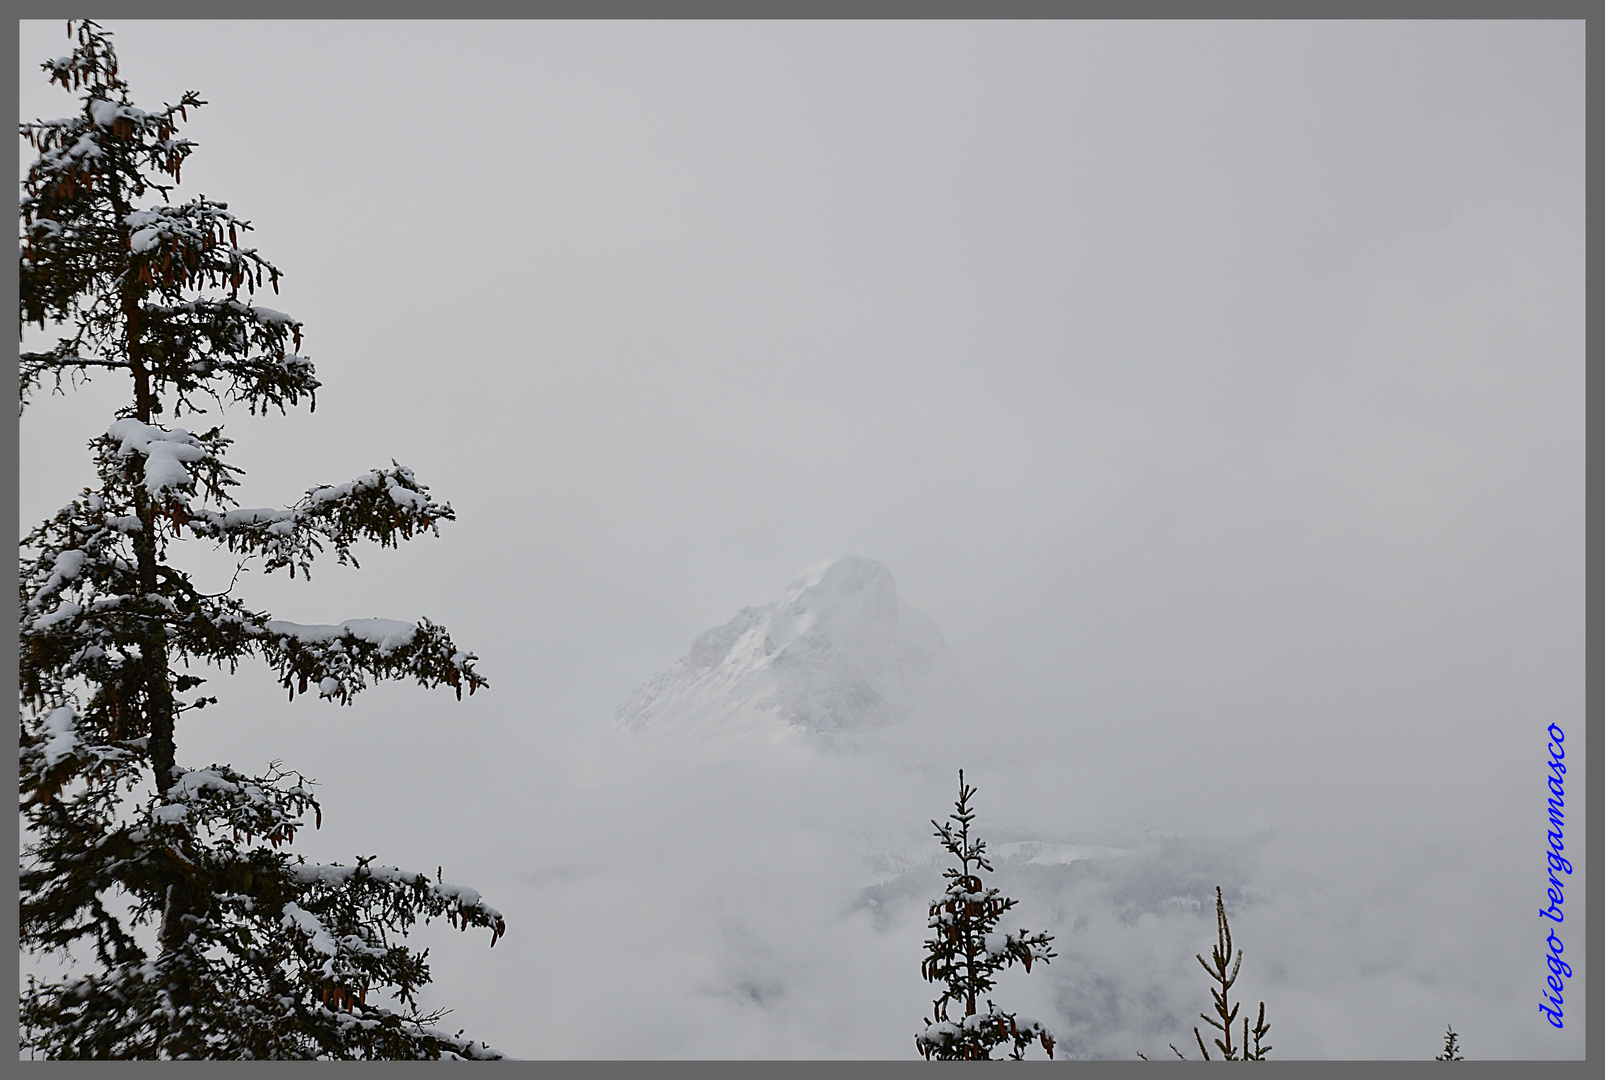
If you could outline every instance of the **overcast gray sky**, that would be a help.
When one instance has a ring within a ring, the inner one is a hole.
[[[1094,827],[1274,834],[1240,937],[1272,967],[1285,1056],[1429,1056],[1451,1020],[1477,1057],[1581,1057],[1582,1030],[1555,1032],[1541,1018],[1545,725],[1584,747],[1584,27],[1576,23],[111,23],[123,69],[142,105],[202,92],[182,191],[227,200],[287,277],[272,305],[300,317],[323,386],[316,415],[227,418],[248,505],[278,504],[398,458],[458,510],[440,536],[302,581],[244,581],[246,601],[298,622],[429,615],[480,656],[493,690],[463,703],[404,686],[374,689],[345,710],[284,698],[259,671],[217,684],[224,703],[179,731],[180,760],[258,767],[279,756],[325,784],[324,857],[373,852],[478,885],[509,917],[503,945],[444,938],[434,950],[441,999],[474,1034],[521,1056],[907,1056],[928,1000],[916,974],[923,919],[891,931],[808,923],[784,1007],[706,1004],[731,954],[769,955],[791,919],[824,919],[797,892],[848,821],[943,814],[952,782],[867,777],[850,761],[752,778],[701,761],[645,756],[607,731],[616,704],[740,606],[771,601],[801,568],[841,553],[877,558],[948,638],[978,703],[974,735],[950,753],[982,783],[983,822],[1064,833]],[[23,417],[21,519],[25,530],[89,481],[85,443],[128,395],[109,379]],[[905,1022],[899,981],[865,983],[886,1024],[836,1018],[815,954],[849,938],[858,957],[915,969]],[[691,866],[732,911],[698,961],[651,951],[703,924],[650,900],[668,868]],[[69,48],[55,22],[21,24],[23,118],[69,111],[36,64]],[[797,1028],[825,1021],[838,1041],[811,1042]],[[1181,960],[1210,943],[1177,933]]]

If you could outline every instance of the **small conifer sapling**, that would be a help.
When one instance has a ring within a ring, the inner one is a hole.
[[[1233,1026],[1241,1005],[1229,1002],[1229,993],[1240,971],[1243,954],[1240,947],[1233,958],[1232,940],[1221,887],[1217,885],[1217,943],[1210,960],[1206,962],[1200,953],[1195,957],[1217,985],[1210,990],[1216,1012],[1214,1017],[1201,1013],[1200,1017],[1221,1034],[1211,1040],[1225,1060],[1266,1060],[1273,1047],[1263,1042],[1271,1027],[1265,1020],[1264,1001],[1259,1004],[1257,1020],[1251,1030],[1247,1015],[1242,1018],[1242,1034],[1240,1042],[1233,1042]],[[1198,1028],[1194,1027],[1195,1038],[1204,1060],[1213,1060]],[[1169,1047],[1178,1058],[1185,1059],[1185,1055],[1172,1042]],[[1149,1060],[1145,1054],[1138,1052],[1138,1058]]]
[[[1217,944],[1208,963],[1200,953],[1196,958],[1204,969],[1217,984],[1211,991],[1216,1017],[1201,1013],[1200,1018],[1220,1032],[1211,1040],[1225,1060],[1265,1060],[1272,1047],[1262,1042],[1270,1028],[1264,1018],[1264,1002],[1259,1003],[1258,1018],[1251,1031],[1247,1015],[1242,1018],[1243,1032],[1240,1043],[1233,1044],[1233,1028],[1240,1006],[1229,1002],[1229,993],[1237,978],[1243,958],[1242,949],[1238,949],[1234,958],[1232,952],[1232,940],[1221,888],[1217,885]],[[1210,1060],[1210,1055],[1199,1030],[1195,1027],[1195,1038],[1205,1060]]]
[[[917,1048],[927,1060],[989,1060],[995,1047],[1007,1047],[1009,1059],[1023,1059],[1025,1050],[1036,1041],[1052,1058],[1055,1038],[1042,1023],[1000,1010],[989,997],[999,972],[1019,962],[1029,972],[1034,962],[1048,963],[1054,955],[1051,934],[998,930],[1002,917],[1018,903],[985,884],[979,874],[994,871],[985,853],[986,843],[969,833],[975,814],[969,803],[976,789],[967,785],[961,769],[959,795],[948,823],[933,822],[937,838],[958,864],[943,870],[947,885],[942,896],[929,904],[929,926],[932,932],[921,967],[922,977],[943,987],[924,1030],[915,1036]]]
[[[1458,1035],[1450,1024],[1447,1028],[1443,1052],[1435,1056],[1435,1060],[1444,1061],[1460,1061],[1464,1059],[1461,1055]]]

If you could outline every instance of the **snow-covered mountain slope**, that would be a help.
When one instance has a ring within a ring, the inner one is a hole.
[[[957,663],[934,624],[899,599],[891,571],[875,560],[847,556],[812,567],[795,580],[780,599],[766,606],[742,608],[728,623],[698,635],[686,656],[639,687],[619,708],[616,722],[628,731],[698,737],[760,738],[781,743],[801,738],[828,743],[940,711],[963,694]]]

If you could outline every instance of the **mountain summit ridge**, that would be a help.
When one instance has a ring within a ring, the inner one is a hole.
[[[958,665],[937,627],[899,598],[890,569],[873,559],[845,556],[811,566],[794,580],[779,600],[767,605],[744,607],[726,623],[697,635],[686,655],[638,687],[617,710],[616,723],[627,731],[697,737],[756,736],[782,742],[801,736],[823,742],[904,722],[919,716],[959,685]]]

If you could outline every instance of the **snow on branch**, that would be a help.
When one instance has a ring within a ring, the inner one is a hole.
[[[142,486],[164,535],[182,536],[186,526],[193,535],[222,544],[239,555],[264,557],[267,573],[283,569],[310,577],[311,563],[330,544],[341,564],[359,565],[351,549],[362,538],[390,548],[424,531],[439,535],[438,522],[456,519],[451,505],[435,501],[410,468],[396,463],[339,485],[314,487],[290,508],[229,508],[240,471],[222,460],[231,441],[217,427],[197,435],[181,428],[166,429],[126,416],[110,425],[105,436],[95,442],[106,495],[96,495],[97,510],[122,495],[119,520],[125,520],[126,532],[142,528],[135,514],[136,502],[126,490],[129,480]],[[198,495],[223,509],[198,507],[191,498]],[[54,522],[55,532],[72,531],[66,522]],[[50,548],[49,538],[39,535],[40,547]],[[35,593],[33,611],[44,593]],[[109,518],[96,523],[103,529]]]
[[[69,681],[78,677],[103,687],[96,700],[77,722],[81,731],[86,721],[99,731],[105,694],[116,695],[135,674],[141,641],[153,625],[171,614],[162,597],[142,597],[135,565],[126,549],[129,532],[138,528],[138,520],[87,491],[26,537],[19,583],[20,690],[23,700],[47,712],[67,702]]]
[[[297,569],[309,578],[311,562],[327,542],[332,545],[341,564],[359,565],[350,550],[359,539],[371,539],[388,548],[419,532],[430,531],[438,536],[438,521],[456,519],[450,505],[435,502],[409,469],[392,461],[393,469],[378,469],[345,484],[313,488],[293,507],[281,510],[268,508],[236,509],[223,512],[186,510],[187,524],[196,535],[213,539],[237,553],[264,556],[267,573],[288,567],[293,578]]]
[[[115,452],[117,456],[125,460],[138,456],[143,459],[143,482],[152,500],[161,500],[165,490],[177,491],[194,489],[194,478],[185,465],[204,462],[216,456],[204,442],[183,429],[164,430],[132,418],[125,418],[115,422],[108,428],[107,435],[119,444]]]
[[[197,298],[145,304],[142,310],[147,367],[158,395],[171,393],[176,414],[202,411],[195,402],[204,395],[220,406],[226,401],[245,403],[253,414],[275,406],[282,412],[308,397],[315,412],[318,382],[310,359],[300,355],[302,323],[285,313],[232,298]],[[226,391],[217,383],[227,382]]]
[[[307,890],[299,904],[327,922],[341,940],[354,935],[361,941],[362,933],[349,929],[363,924],[352,919],[358,908],[382,911],[388,915],[382,922],[395,928],[406,928],[421,919],[445,918],[462,931],[474,926],[492,930],[491,946],[505,933],[505,920],[499,911],[484,902],[478,890],[431,879],[427,873],[379,865],[371,858],[357,858],[355,865],[300,863],[288,867],[292,879]],[[366,948],[355,950],[360,960],[372,960],[377,954]]]
[[[195,436],[181,427],[168,430],[126,416],[110,425],[105,438],[97,448],[103,458],[123,463],[128,471],[142,482],[150,499],[158,503],[171,503],[181,493],[201,493],[217,502],[230,501],[227,489],[238,485],[233,478],[240,471],[223,463],[223,454],[232,441],[222,435],[219,427]]]
[[[141,648],[158,626],[172,657],[232,668],[253,652],[275,667],[290,696],[316,688],[320,696],[347,703],[373,679],[411,677],[427,688],[447,684],[461,694],[489,684],[474,668],[476,656],[456,646],[445,629],[436,623],[354,618],[338,624],[299,624],[251,610],[235,597],[199,593],[185,574],[163,568],[156,593],[145,592],[126,546],[140,521],[100,495],[87,492],[29,535],[25,545],[35,553],[21,568],[22,695],[46,710],[60,704],[76,678],[101,687],[89,710],[97,730],[113,731],[137,714],[142,693]],[[322,537],[344,556],[361,531],[382,542],[451,514],[450,508],[434,503],[406,469],[378,471],[345,486],[314,488],[295,510],[198,512],[188,525],[203,536],[232,538],[235,550],[252,550],[269,556],[269,567],[304,565]],[[106,443],[113,459],[126,444],[142,486],[167,496],[190,481],[189,471],[212,461],[215,443],[129,421],[120,421]],[[173,521],[182,520],[187,500],[169,499]]]
[[[310,982],[301,971],[244,959],[267,945],[282,952],[287,937],[300,935],[304,910],[267,928],[262,914],[246,911],[247,896],[218,896],[215,918],[201,923],[195,936],[215,946],[205,953],[194,945],[150,959],[141,956],[120,960],[101,972],[46,983],[31,978],[22,1019],[26,1028],[49,1016],[51,1023],[36,1032],[49,1056],[136,1059],[172,1056],[175,1047],[201,1048],[201,1056],[267,1060],[501,1060],[505,1055],[489,1046],[446,1033],[436,1026],[441,1013],[405,1015],[367,1002],[367,988]],[[205,986],[209,1000],[207,1009],[179,1006],[189,986]]]
[[[95,775],[105,766],[116,766],[136,757],[136,750],[127,744],[111,745],[97,740],[90,731],[79,732],[80,715],[75,705],[69,703],[50,710],[37,725],[24,725],[19,753],[19,786],[22,791],[31,793],[34,800],[43,802],[55,797],[70,778],[80,773]]]
[[[236,299],[242,284],[252,293],[266,282],[276,290],[280,272],[253,248],[239,246],[239,232],[250,228],[249,223],[227,211],[227,204],[202,197],[182,204],[154,206],[127,214],[122,223],[129,231],[129,274],[137,281],[158,290],[163,296],[178,296],[183,289],[201,286],[230,288],[230,297]]]
[[[1051,1032],[1039,1021],[999,1010],[988,1000],[986,1011],[965,1016],[959,1021],[943,1020],[930,1025],[916,1036],[917,1047],[927,1059],[934,1058],[941,1060],[962,1059],[966,1048],[978,1045],[1012,1044],[1017,1056],[1023,1056],[1023,1049],[1036,1041],[1051,1057],[1054,1040]]]
[[[215,764],[200,770],[175,769],[175,781],[166,794],[169,803],[154,812],[221,834],[228,834],[230,843],[250,844],[259,836],[273,847],[291,843],[305,813],[315,813],[315,825],[321,828],[322,810],[301,775],[280,772],[276,763],[265,778],[247,776],[229,766]],[[293,774],[294,784],[287,781]]]
[[[471,693],[489,683],[472,668],[477,657],[457,648],[444,628],[425,619],[417,624],[378,619],[355,619],[336,625],[305,625],[276,620],[248,630],[258,635],[259,646],[267,661],[278,669],[281,683],[293,696],[315,688],[319,696],[346,704],[367,685],[367,677],[386,678],[410,676],[425,687],[452,685],[460,699],[464,685]]]
[[[502,914],[484,902],[476,890],[432,880],[426,873],[379,865],[371,858],[357,858],[355,865],[294,863],[284,867],[296,898],[282,907],[282,924],[295,932],[297,961],[306,976],[320,986],[321,1005],[373,1017],[366,1003],[366,989],[380,985],[396,987],[398,999],[414,1007],[414,990],[428,979],[424,961],[391,936],[403,937],[416,922],[444,918],[465,931],[472,925],[491,930],[491,947],[506,931]]]

